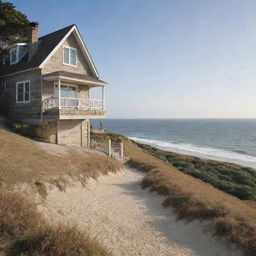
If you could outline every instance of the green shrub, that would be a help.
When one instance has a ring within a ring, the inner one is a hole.
[[[176,168],[184,173],[192,176],[196,178],[200,179],[225,192],[235,196],[243,200],[256,200],[256,172],[254,169],[224,162],[211,160],[206,160],[195,157],[183,155],[161,150],[148,145],[140,144],[137,143],[143,150],[160,159],[168,162],[172,166]]]

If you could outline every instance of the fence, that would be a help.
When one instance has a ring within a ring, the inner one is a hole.
[[[102,140],[98,140],[94,138],[91,138],[91,148],[98,151],[102,152],[106,154],[110,157],[114,157],[122,160],[124,157],[124,149],[123,142],[117,142],[113,141],[110,139]]]

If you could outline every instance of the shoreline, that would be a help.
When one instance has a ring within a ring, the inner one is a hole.
[[[158,144],[163,143],[169,144],[167,143],[169,142],[159,141],[160,140],[143,139],[135,137],[129,136],[128,138],[138,143],[144,144],[166,151],[180,154],[184,155],[197,157],[208,160],[212,160],[230,163],[237,164],[246,167],[255,168],[256,170],[256,156],[255,158],[255,162],[251,160],[252,161],[248,161],[234,158],[208,154],[206,153],[202,153],[190,150],[182,149],[169,145],[167,146],[162,146]],[[240,156],[241,155],[250,158],[254,158],[253,156],[245,155],[236,152],[228,151],[221,149],[210,148],[210,149],[219,153],[220,152],[230,153],[234,155]],[[203,147],[196,146],[194,147],[200,149],[204,149]],[[181,145],[183,144],[178,144]]]

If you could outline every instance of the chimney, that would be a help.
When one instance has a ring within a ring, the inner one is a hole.
[[[28,60],[30,61],[31,59],[34,55],[37,50],[38,46],[38,22],[32,22],[30,23],[29,34],[29,56]]]

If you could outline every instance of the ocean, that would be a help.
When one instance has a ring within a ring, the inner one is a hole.
[[[210,159],[219,160],[236,163],[252,167],[256,167],[256,119],[104,119],[103,123],[106,129],[109,131],[125,135],[138,142],[148,144],[164,150],[185,154],[197,156]],[[99,121],[94,120],[92,123],[94,127],[98,127]]]

